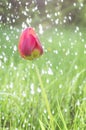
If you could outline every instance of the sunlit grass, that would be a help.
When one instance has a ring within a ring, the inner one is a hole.
[[[28,61],[21,58],[17,50],[18,39],[20,34],[20,29],[11,28],[13,29],[3,28],[0,32],[1,36],[0,37],[0,125],[1,129],[6,130],[8,127],[12,130],[79,130],[77,129],[84,130],[86,127],[86,70],[86,31],[81,27],[78,32],[76,27],[69,28],[68,27],[64,28],[50,29],[44,32],[43,35],[39,35],[44,48],[44,55],[38,59],[33,61]]]

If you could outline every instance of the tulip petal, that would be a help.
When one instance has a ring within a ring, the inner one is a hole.
[[[27,38],[23,41],[21,49],[22,53],[24,53],[27,57],[27,55],[31,55],[31,53],[34,48],[36,43],[34,37],[31,35],[29,35],[28,38]]]
[[[43,49],[40,42],[38,38],[36,38],[36,46],[39,51],[40,49],[40,55],[44,54],[43,53]]]
[[[26,58],[24,59],[32,60],[38,57],[43,54],[43,49],[39,40],[34,30],[32,29],[34,28],[29,27],[31,28],[26,28],[22,33],[20,37],[19,46],[18,44],[18,49],[20,53],[21,57]]]

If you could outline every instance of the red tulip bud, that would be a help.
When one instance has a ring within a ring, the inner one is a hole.
[[[38,57],[43,54],[43,49],[41,44],[34,30],[32,29],[34,28],[28,27],[30,28],[26,28],[22,33],[20,37],[19,44],[18,45],[18,49],[21,56],[22,57],[29,60],[32,60]]]

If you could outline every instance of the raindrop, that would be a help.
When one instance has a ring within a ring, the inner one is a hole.
[[[64,0],[61,0],[62,3]]]
[[[29,113],[28,117],[31,118],[31,115]]]
[[[28,124],[29,128],[31,125],[29,122]]]
[[[66,23],[66,19],[65,20],[64,18],[63,23]]]
[[[30,25],[32,21],[32,19],[31,18],[27,18],[26,21],[27,24]]]
[[[21,1],[19,1],[19,5],[21,5]]]
[[[74,8],[76,5],[76,3],[73,3]]]
[[[35,130],[35,126],[33,126],[33,130]]]
[[[22,15],[23,13],[26,17],[27,16],[27,12],[26,11],[22,11]]]
[[[48,114],[48,120],[50,120],[50,116]]]
[[[86,44],[84,46],[86,49]]]
[[[78,66],[76,65],[74,67],[76,71],[78,68]]]
[[[7,47],[5,44],[4,46],[5,50]]]
[[[48,73],[43,69],[42,68],[41,73],[42,75]]]
[[[43,32],[43,28],[41,24],[39,24],[39,33],[42,34],[43,34],[44,30]]]
[[[44,111],[45,115],[47,112],[47,110],[45,108]]]
[[[52,43],[52,38],[51,36],[48,40],[48,42]]]
[[[26,94],[23,90],[22,95],[24,97],[26,97]]]
[[[25,124],[24,123],[22,127],[25,128]]]
[[[60,43],[59,41],[59,47],[63,46],[62,45],[61,41]]]
[[[18,130],[18,128],[15,128],[15,130]]]
[[[13,28],[13,26],[10,26],[10,30],[14,29]]]
[[[76,106],[80,106],[80,101],[78,100],[77,99]]]
[[[64,86],[61,84],[59,84],[59,88],[62,88]]]
[[[8,22],[10,20],[8,16],[7,19]]]
[[[61,68],[60,73],[62,76],[63,74],[63,70]]]
[[[23,29],[27,28],[27,26],[25,22],[22,23],[22,27]]]
[[[53,75],[53,72],[51,68],[49,66],[48,71],[49,76],[50,75]]]
[[[13,82],[11,82],[9,86],[12,90],[13,87]]]
[[[18,128],[15,128],[15,130],[18,130]]]
[[[34,85],[33,82],[30,86],[31,91],[30,91],[33,96],[35,93],[34,89]]]
[[[60,32],[60,35],[63,36],[63,32]]]
[[[64,111],[66,114],[68,110],[65,108]]]
[[[13,61],[12,63],[11,61],[10,67],[12,68],[14,65]]]
[[[71,22],[72,18],[72,17],[70,16],[68,17]]]
[[[2,120],[6,119],[4,118],[6,117],[2,116]]]
[[[76,34],[79,30],[79,27],[77,26],[76,25],[75,32]]]
[[[12,23],[15,23],[15,19],[11,20],[14,22]]]
[[[6,68],[2,65],[2,67],[1,65],[2,69]]]
[[[56,24],[59,24],[59,20],[58,17],[55,21]]]
[[[9,40],[9,36],[7,34],[6,38],[7,42]]]
[[[45,5],[47,5],[47,1],[45,1]]]
[[[16,92],[13,92],[13,96],[16,96]]]
[[[49,14],[47,14],[47,18],[51,18],[51,15]]]
[[[39,93],[41,93],[41,90],[38,86],[37,91]]]
[[[56,11],[55,14],[56,17],[58,15]]]
[[[17,47],[18,46],[14,45],[13,50],[16,51],[17,51]]]
[[[79,35],[82,36],[82,34],[83,33],[79,32]]]
[[[68,49],[65,54],[66,56],[70,54],[70,50]]]
[[[78,52],[75,52],[75,56],[79,55],[78,54]]]
[[[2,18],[2,16],[0,16],[0,21]],[[0,27],[1,27],[1,26],[0,25]]]
[[[25,77],[22,77],[22,80],[25,81]]]
[[[86,54],[86,51],[84,49],[84,54]]]
[[[58,54],[58,50],[54,50],[53,53]]]
[[[86,101],[86,97],[85,98],[84,96],[83,101]]]
[[[54,111],[53,109],[52,112],[53,116],[55,112]]]
[[[61,14],[58,10],[58,15],[60,15]]]
[[[82,42],[83,42],[86,40],[82,39],[81,38]]]
[[[80,3],[80,6],[83,7],[84,6],[83,3]]]
[[[2,63],[0,59],[0,68],[2,65]]]
[[[46,83],[49,84],[50,82],[50,80],[48,79],[46,79]]]

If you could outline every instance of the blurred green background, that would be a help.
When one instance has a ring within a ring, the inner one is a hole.
[[[21,24],[23,22],[27,24],[28,25],[37,25],[41,22],[42,24],[47,25],[47,24],[51,26],[54,25],[54,26],[60,24],[79,24],[83,26],[85,26],[86,24],[86,0],[0,0],[0,23],[12,24],[12,25],[16,24]]]
[[[86,28],[85,30],[86,22],[86,0],[0,0],[0,130],[86,130]],[[35,28],[36,32],[38,35],[42,44],[44,50],[44,54],[36,60],[32,61],[25,60],[21,58],[18,52],[18,43],[20,34],[23,29],[27,27],[27,26],[31,26]]]

